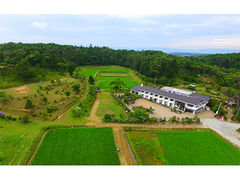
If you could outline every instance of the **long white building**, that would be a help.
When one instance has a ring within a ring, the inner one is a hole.
[[[174,88],[168,87],[164,87],[160,89],[157,87],[154,88],[141,85],[142,86],[136,86],[130,89],[131,92],[140,96],[146,99],[151,99],[157,103],[158,103],[174,108],[180,109],[184,111],[189,111],[193,113],[194,114],[201,111],[205,109],[206,105],[211,97],[199,94],[192,92]]]

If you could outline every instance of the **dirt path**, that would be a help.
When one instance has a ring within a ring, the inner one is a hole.
[[[98,92],[94,103],[91,110],[90,115],[87,119],[91,121],[98,122],[102,123],[100,122],[102,122],[101,118],[100,118],[96,115],[99,103],[99,94]]]
[[[119,156],[120,161],[121,165],[134,165],[133,158],[135,157],[131,157],[131,155],[128,148],[127,143],[125,139],[125,132],[123,128],[119,127],[113,127],[113,129],[114,137],[117,148],[119,148],[120,149]]]

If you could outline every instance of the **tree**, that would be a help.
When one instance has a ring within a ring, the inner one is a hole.
[[[116,91],[116,95],[117,93],[122,87],[122,86],[126,86],[125,83],[118,78],[118,79],[115,80],[110,83],[110,85],[113,85],[113,89]]]
[[[69,91],[65,91],[64,93],[68,98],[70,96],[70,92]]]
[[[46,103],[48,102],[48,99],[45,97],[44,98],[43,96],[42,101]]]
[[[134,113],[135,118],[143,122],[146,121],[150,120],[149,119],[149,116],[147,112],[145,111],[147,110],[141,109],[136,109],[135,108]]]
[[[80,84],[75,84],[71,86],[73,87],[72,88],[74,92],[79,93],[80,91]]]
[[[29,99],[27,99],[25,105],[25,109],[33,109],[34,106],[31,100]]]
[[[89,84],[90,84],[94,85],[94,78],[90,75],[88,80]]]

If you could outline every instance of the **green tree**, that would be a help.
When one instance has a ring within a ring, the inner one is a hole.
[[[88,80],[89,84],[90,84],[94,85],[94,78],[90,75]]]
[[[149,114],[145,111],[147,110],[142,109],[138,109],[140,108],[134,110],[134,114],[135,118],[143,122],[150,120],[149,119]]]
[[[71,93],[69,91],[65,91],[64,94],[68,97],[69,97]]]
[[[34,106],[31,100],[29,99],[27,99],[25,105],[25,109],[33,109]]]
[[[45,105],[48,101],[47,97],[43,97],[42,100],[44,103],[45,101]]]
[[[121,86],[126,86],[125,83],[118,78],[118,79],[115,80],[110,83],[110,85],[113,85],[113,88],[116,92],[117,95],[118,91],[123,87]]]

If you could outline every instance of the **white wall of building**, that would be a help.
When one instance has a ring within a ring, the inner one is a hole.
[[[150,92],[142,91],[138,91],[138,95],[139,95],[144,98],[149,100],[151,99],[155,101],[157,103],[168,106],[172,108],[176,107],[175,104],[175,99],[174,99],[167,97],[158,95]],[[204,109],[207,103],[207,102],[197,105],[190,104],[188,103],[182,102],[185,103],[185,108],[192,111],[194,115],[195,113],[195,112],[201,109]],[[133,90],[132,92],[134,93]]]

